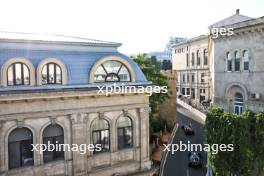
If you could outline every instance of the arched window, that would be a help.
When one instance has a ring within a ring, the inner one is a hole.
[[[120,116],[122,117],[119,117],[117,122],[118,138],[118,149],[128,148],[133,146],[133,137],[132,122],[130,118],[125,116]]]
[[[239,52],[237,50],[235,53],[235,71],[240,71],[240,61],[241,57]]]
[[[104,119],[98,119],[94,121],[92,125],[92,140],[94,145],[101,145],[102,150],[100,151],[99,152],[109,151],[110,149],[110,130],[108,122]],[[95,152],[98,152],[98,151],[95,150]]]
[[[60,144],[64,144],[64,134],[63,129],[60,125],[56,124],[52,125],[50,125],[45,128],[43,132],[43,144],[46,144],[47,146],[51,145],[55,145],[59,146]],[[43,153],[43,159],[44,163],[47,163],[53,161],[60,160],[64,160],[64,152],[63,147],[59,147],[58,146],[59,150],[56,150],[56,149],[52,151],[45,150]]]
[[[25,64],[20,62],[16,62],[9,66],[7,72],[7,84],[8,86],[15,85],[29,85],[30,83],[30,79],[29,68]]]
[[[30,166],[34,165],[33,152],[32,150],[33,138],[32,132],[27,128],[23,127],[24,128],[17,128],[12,131],[8,137],[8,153],[9,169],[17,168],[25,166]]]
[[[101,64],[97,69],[94,75],[94,78],[95,82],[117,82],[121,81],[124,82],[131,81],[131,77],[127,67],[123,64],[122,63],[117,61],[110,60]]]
[[[196,53],[197,61],[197,65],[200,66],[200,51],[198,49]]]
[[[243,111],[244,104],[243,95],[241,93],[237,92],[236,94],[235,92],[234,101],[234,113],[239,114],[241,114]]]
[[[227,71],[232,71],[232,57],[230,52],[227,52],[226,56],[227,58]]]
[[[195,53],[193,52],[192,53],[191,63],[193,67],[194,65]]]
[[[243,58],[244,66],[244,70],[248,71],[249,69],[249,59],[248,52],[249,51],[245,50],[243,52]]]
[[[41,72],[41,80],[42,78],[41,83],[44,84],[62,84],[62,72],[60,66],[54,63],[49,63],[45,65],[44,65]]]
[[[204,49],[203,53],[204,59],[204,61],[203,65],[208,65],[208,53],[207,49]]]
[[[187,52],[186,57],[186,64],[188,68],[189,66],[189,54]]]

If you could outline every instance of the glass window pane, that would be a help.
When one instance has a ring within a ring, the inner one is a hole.
[[[105,80],[106,75],[107,75],[105,71],[101,65],[97,68],[97,69],[94,75],[94,78],[95,82],[104,82]]]
[[[118,74],[118,75],[120,79],[120,81],[130,81],[131,80],[129,72],[127,68],[123,65],[120,70]]]
[[[98,119],[94,121],[92,126],[92,130],[97,131],[95,130],[100,130],[109,129],[109,125],[107,121],[103,119]]]
[[[17,85],[21,85],[22,83],[22,72],[21,67],[22,67],[21,63],[16,63],[15,66],[15,84]]]
[[[108,74],[105,81],[108,82],[118,82],[119,81],[119,77],[115,74]]]
[[[42,70],[42,84],[47,84],[47,65],[45,65]]]
[[[100,132],[98,131],[94,132],[93,133],[93,144],[100,144]]]
[[[116,61],[108,61],[104,63],[103,64],[108,74],[109,73],[117,73],[119,70],[121,66],[121,63]]]
[[[24,78],[24,85],[29,85],[30,81],[29,69],[28,68],[24,63],[23,66],[23,72],[24,76],[23,74]]]
[[[43,132],[43,137],[50,137],[59,136],[63,135],[63,129],[60,125],[56,124],[52,125],[47,126]]]
[[[118,149],[121,149],[131,147],[133,146],[132,129],[132,127],[125,127],[121,128],[118,128]]]
[[[197,65],[200,65],[200,52],[201,51],[197,50]]]
[[[118,118],[118,122],[117,123],[118,127],[125,127],[132,126],[132,123],[130,118],[128,117],[122,116]]]
[[[244,70],[249,70],[249,60],[248,51],[246,50],[244,50],[243,54],[244,66]]]
[[[62,76],[61,69],[57,64],[56,66],[56,82],[57,84],[61,84],[62,82]]]
[[[110,149],[109,146],[109,141],[110,143],[109,138],[109,131],[107,130],[103,130],[105,131],[101,131],[101,142],[103,150],[106,151]]]
[[[48,64],[48,72],[49,78],[48,79],[48,83],[54,83],[55,82],[54,73],[54,64]]]
[[[14,85],[14,84],[13,77],[14,79],[13,75],[14,71],[13,73],[13,65],[11,65],[10,67],[9,65],[8,72],[8,85]]]
[[[17,168],[23,166],[31,166],[34,164],[33,157],[32,145],[31,144],[33,143],[32,134],[30,130],[26,128],[17,128],[13,130],[8,137],[8,153],[9,167],[10,169]]]
[[[49,142],[51,144],[64,144],[64,136],[63,129],[60,125],[56,124],[52,125],[50,125],[45,128],[43,132],[43,143],[46,144]],[[52,151],[44,151],[43,156],[44,162],[46,163],[52,161],[59,160],[63,160],[64,158],[64,151],[62,150],[54,150]]]

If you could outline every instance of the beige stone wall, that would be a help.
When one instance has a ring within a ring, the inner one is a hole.
[[[103,95],[99,95],[91,91],[70,91],[72,92],[36,93],[31,93],[11,94],[1,95],[0,100],[0,176],[15,175],[25,175],[29,176],[50,175],[96,175],[109,176],[116,173],[124,174],[136,172],[150,169],[149,152],[149,147],[148,143],[149,139],[149,105],[148,98],[145,94],[113,95],[107,97]],[[100,117],[107,119],[110,125],[110,141],[111,151],[106,153],[94,154],[90,152],[83,154],[76,152],[65,152],[65,160],[44,164],[42,154],[38,152],[34,151],[34,166],[8,170],[8,134],[17,127],[27,127],[33,132],[33,143],[37,144],[42,142],[42,133],[45,127],[52,123],[56,123],[62,126],[64,131],[64,142],[71,144],[91,144],[91,122],[95,119]],[[117,131],[116,120],[123,115],[127,115],[133,120],[133,148],[117,150]]]
[[[245,104],[243,109],[249,109],[255,111],[264,111],[264,74],[263,70],[264,66],[264,33],[263,29],[264,25],[263,24],[258,26],[248,26],[244,28],[234,29],[234,35],[229,37],[221,37],[214,40],[213,49],[214,58],[213,71],[213,79],[214,103],[219,106],[223,107],[225,110],[233,112],[234,96],[234,92],[241,92],[243,95]],[[227,71],[227,67],[226,52],[231,52],[232,58],[234,59],[234,52],[236,51],[240,52],[242,57],[242,53],[246,48],[249,52],[249,71],[243,71],[243,60],[241,57],[240,64],[241,71],[234,71],[234,60],[233,61],[233,71]],[[256,93],[260,94],[260,99],[256,99],[251,96]]]
[[[168,80],[169,90],[167,90],[171,92],[170,97],[170,98],[163,103],[159,105],[159,113],[161,118],[166,119],[169,123],[174,124],[176,121],[176,80],[177,76],[176,75],[176,71],[166,70],[168,71],[162,71],[163,74],[167,76]]]

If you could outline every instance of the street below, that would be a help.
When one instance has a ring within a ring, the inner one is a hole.
[[[201,119],[184,108],[179,105],[177,105],[177,122],[179,125],[178,129],[173,139],[172,144],[180,144],[180,141],[185,144],[187,144],[189,140],[192,144],[203,144],[203,143],[205,139],[205,134],[203,129],[204,123]],[[202,168],[190,168],[188,165],[188,155],[189,151],[175,151],[173,155],[171,151],[169,151],[167,156],[165,160],[165,163],[163,172],[163,176],[205,176],[206,174],[206,164],[207,160],[205,152],[201,152],[202,164]],[[195,133],[195,135],[191,135],[189,136],[185,135],[183,130],[181,129],[181,125],[186,124],[186,125],[190,124],[190,122]]]

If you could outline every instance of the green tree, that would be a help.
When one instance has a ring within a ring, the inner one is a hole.
[[[154,84],[152,85],[161,86],[166,86],[168,90],[169,89],[167,77],[160,72],[156,65],[152,64],[151,59],[145,54],[140,54],[136,56],[131,56],[131,57],[139,66],[145,75],[148,81],[150,81]],[[152,129],[151,128],[152,132],[156,132],[161,129],[161,125],[163,125],[163,123],[162,124],[158,123],[161,121],[158,119],[154,119],[154,114],[158,113],[158,105],[162,103],[169,98],[169,92],[167,93],[156,93],[151,95],[149,100],[150,102],[151,111],[150,116],[150,121]],[[165,126],[162,126],[162,127],[163,128]]]
[[[170,60],[163,60],[162,63],[162,69],[165,70],[171,70],[172,68],[172,64]]]
[[[226,112],[222,109],[217,108],[213,108],[208,112],[206,121],[205,128],[207,136],[207,143],[212,145],[213,144],[233,144],[234,148],[234,151],[228,152],[222,152],[220,151],[217,155],[211,154],[209,156],[215,175],[220,176],[225,176],[230,173],[234,173],[240,176],[246,176],[250,175],[259,176],[263,172],[264,164],[263,166],[264,158],[264,127],[264,113],[259,113],[255,114],[249,111],[244,112],[242,115],[238,115]]]

